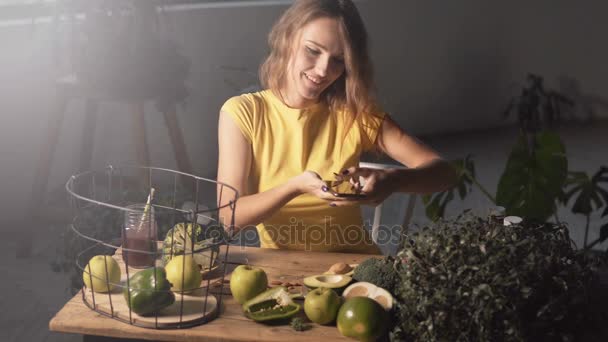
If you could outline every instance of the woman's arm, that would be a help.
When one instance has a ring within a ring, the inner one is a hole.
[[[331,205],[345,206],[360,202],[376,205],[382,202],[394,192],[403,192],[424,194],[442,191],[454,186],[457,176],[455,170],[433,150],[418,140],[407,134],[387,115],[383,122],[377,144],[380,149],[390,157],[408,167],[408,169],[375,169],[355,167],[350,167],[342,173],[358,181],[360,176],[365,182],[361,191],[367,196],[362,200],[340,199],[333,201]]]
[[[407,134],[387,115],[383,121],[382,130],[377,143],[381,150],[395,160],[408,167],[408,169],[395,169],[389,170],[387,175],[397,190],[402,192],[423,193],[430,193],[442,191],[454,186],[457,176],[455,170],[433,150],[415,138]]]
[[[314,172],[307,171],[270,190],[254,194],[249,194],[249,181],[252,158],[251,146],[237,126],[227,113],[220,112],[218,131],[219,156],[217,181],[227,184],[236,188],[240,196],[237,202],[235,213],[234,230],[238,231],[248,226],[259,224],[272,215],[292,199],[304,193],[314,193],[319,196],[325,196],[320,189],[324,184],[320,177]],[[227,207],[220,210],[220,221],[225,224],[230,223],[231,208]],[[220,194],[218,185],[218,202],[220,206],[228,204],[228,199],[224,198],[220,204]]]
[[[441,158],[438,153],[415,138],[405,133],[393,119],[387,115],[382,124],[382,131],[377,142],[380,149],[390,157],[408,167],[408,169],[395,169],[389,170],[387,175],[391,183],[399,192],[428,193],[442,191],[448,189],[454,185],[456,181],[456,173],[449,163]]]

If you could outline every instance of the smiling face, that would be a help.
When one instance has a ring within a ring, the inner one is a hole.
[[[321,94],[344,73],[345,68],[344,61],[344,45],[341,35],[338,21],[332,18],[322,17],[310,22],[301,29],[294,43],[287,71],[285,87],[281,92],[287,105],[294,108],[305,108],[317,102]]]

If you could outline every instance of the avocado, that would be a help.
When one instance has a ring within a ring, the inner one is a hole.
[[[321,275],[317,275],[311,276],[304,278],[303,282],[306,287],[310,289],[313,289],[321,287],[333,289],[335,291],[339,294],[352,282],[352,278],[350,276],[342,275],[329,275],[323,274]]]
[[[359,296],[367,297],[372,299],[379,303],[385,310],[389,311],[392,309],[394,300],[393,296],[386,290],[371,283],[367,282],[355,282],[346,288],[343,292],[342,296],[346,299]]]

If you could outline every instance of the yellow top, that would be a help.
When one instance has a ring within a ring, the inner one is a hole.
[[[344,113],[330,113],[326,105],[318,104],[306,109],[296,109],[288,107],[269,90],[233,97],[223,105],[222,110],[230,115],[252,147],[253,158],[250,173],[251,189],[256,192],[263,192],[284,183],[289,179],[307,170],[315,171],[325,180],[334,180],[334,174],[345,168],[358,165],[361,153],[372,148],[384,118],[384,112],[369,116],[353,124],[343,142],[344,130],[347,130]],[[295,197],[269,219],[257,226],[262,248],[274,248],[333,252],[380,253],[363,226],[360,206],[342,207],[331,207],[328,202],[308,194]],[[369,139],[362,139],[364,133]]]

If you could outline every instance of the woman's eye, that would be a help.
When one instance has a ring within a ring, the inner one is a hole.
[[[321,53],[317,50],[313,49],[309,47],[306,47],[306,51],[310,54],[315,56],[320,54]]]

